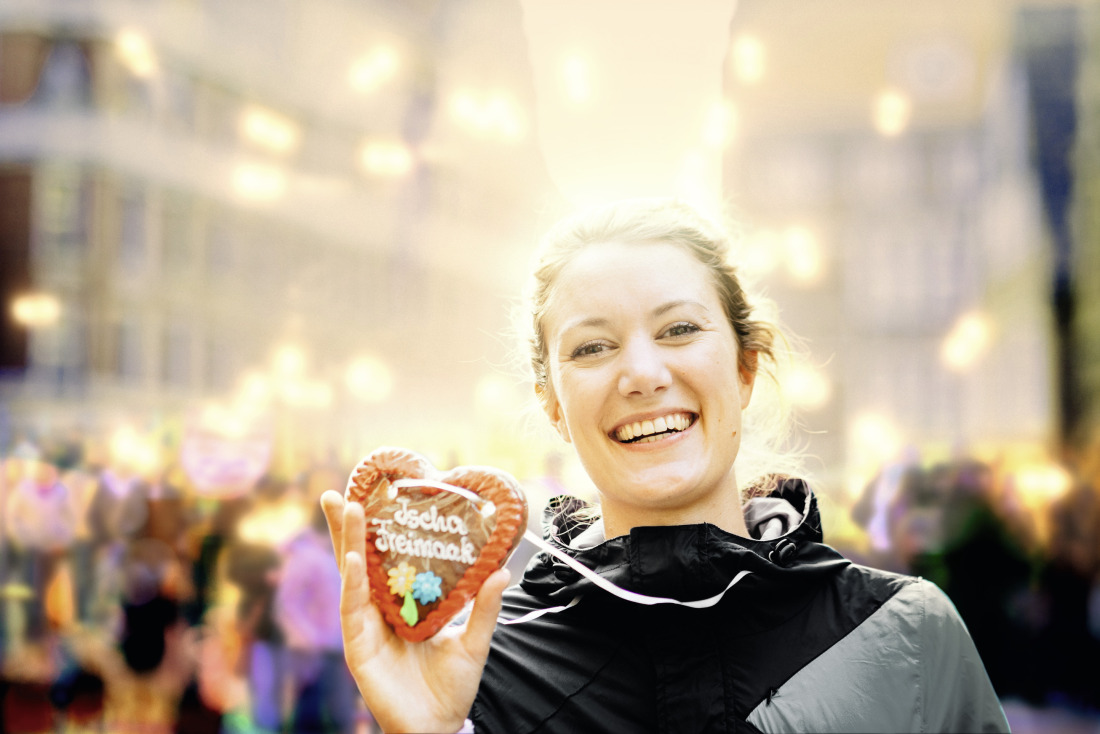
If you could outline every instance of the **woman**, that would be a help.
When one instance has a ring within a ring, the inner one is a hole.
[[[477,731],[1007,731],[1006,721],[968,634],[947,598],[927,581],[856,567],[823,543],[816,501],[802,480],[752,471],[736,462],[742,439],[742,418],[764,365],[774,364],[775,330],[755,318],[727,257],[725,237],[681,203],[644,200],[615,204],[561,224],[548,235],[534,279],[532,357],[538,398],[555,429],[575,450],[600,495],[599,514],[568,497],[553,501],[547,511],[547,541],[614,585],[608,590],[546,553],[529,566],[519,586],[503,592],[509,578],[503,570],[487,579],[467,623],[422,644],[406,644],[392,634],[368,599],[362,553],[364,522],[361,508],[330,491],[322,499],[343,567],[342,615],[346,657],[369,707],[387,731],[456,731],[466,722]]]

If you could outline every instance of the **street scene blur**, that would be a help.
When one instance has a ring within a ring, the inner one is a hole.
[[[441,468],[480,463],[510,471],[527,489],[534,529],[550,496],[594,493],[572,450],[553,433],[535,401],[523,339],[525,281],[541,232],[576,207],[628,196],[677,196],[735,225],[735,265],[767,316],[790,330],[792,363],[778,390],[799,418],[790,442],[821,502],[825,540],[858,563],[927,577],[948,593],[969,629],[1015,731],[1100,731],[1100,2],[1080,0],[832,0],[711,0],[689,3],[601,0],[3,0],[0,12],[0,732],[368,732],[376,730],[343,661],[338,608],[340,580],[318,499],[377,446],[408,446]],[[511,563],[515,579],[535,549],[522,545]]]

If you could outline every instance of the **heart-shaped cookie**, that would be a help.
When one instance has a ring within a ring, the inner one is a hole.
[[[519,542],[527,523],[527,501],[515,478],[497,469],[480,466],[464,466],[440,473],[425,457],[406,449],[384,447],[371,452],[351,473],[344,497],[363,504],[367,521],[365,559],[372,599],[396,633],[408,641],[423,641],[441,630],[474,597],[487,577],[503,566]]]

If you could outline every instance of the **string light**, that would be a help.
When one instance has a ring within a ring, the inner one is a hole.
[[[894,137],[901,134],[909,125],[911,114],[911,103],[909,97],[897,90],[890,89],[882,92],[875,98],[873,109],[873,117],[875,129],[882,135],[888,137]]]
[[[970,368],[984,355],[990,346],[992,334],[992,326],[988,317],[978,311],[961,315],[944,339],[941,346],[941,359],[948,368],[961,372]]]
[[[280,170],[274,167],[249,164],[245,164],[238,167],[233,173],[233,188],[242,198],[258,201],[269,201],[279,198],[285,191],[287,183],[285,174]]]
[[[59,301],[55,296],[45,293],[32,293],[18,296],[11,302],[11,317],[18,323],[27,328],[38,328],[52,326],[58,322],[61,312],[61,306]]]
[[[297,146],[299,135],[297,126],[290,120],[265,109],[253,107],[247,109],[242,113],[240,127],[242,135],[247,139],[266,149],[278,153],[287,153]]]
[[[413,169],[413,156],[408,147],[402,143],[394,141],[370,141],[363,146],[361,154],[361,161],[365,170],[372,174],[387,177],[398,177],[406,175]]]
[[[136,76],[143,78],[149,78],[157,72],[157,61],[151,45],[147,37],[136,29],[122,29],[116,37],[116,51],[118,56],[127,69]]]
[[[757,37],[750,35],[742,35],[735,40],[732,47],[731,59],[735,76],[742,82],[748,84],[755,84],[761,81],[765,73],[765,48],[763,42]]]
[[[361,93],[370,93],[375,91],[395,75],[399,65],[398,55],[394,49],[388,46],[379,46],[353,64],[349,72],[349,81],[352,88]]]

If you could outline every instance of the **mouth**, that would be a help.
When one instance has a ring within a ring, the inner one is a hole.
[[[657,441],[669,435],[679,433],[689,428],[698,418],[697,414],[686,412],[676,412],[653,419],[629,423],[619,427],[610,433],[610,437],[617,442],[627,444],[647,443]]]

